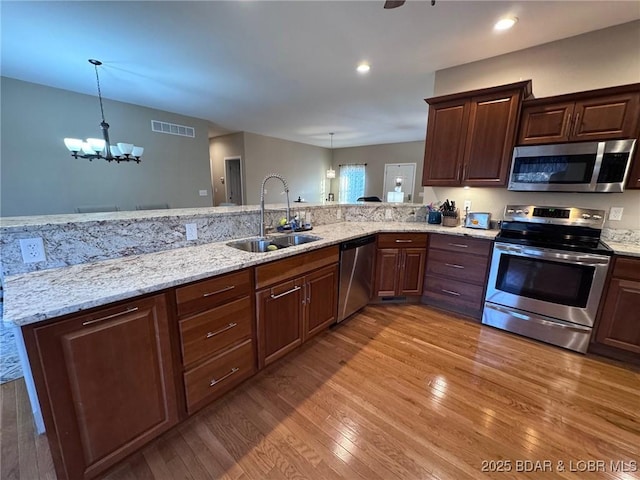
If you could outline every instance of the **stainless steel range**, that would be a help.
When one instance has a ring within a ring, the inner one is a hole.
[[[566,207],[509,205],[505,209],[504,220],[494,246],[484,307],[482,323],[582,353],[586,352],[602,294],[612,252],[610,248],[599,240],[604,221],[605,211]]]

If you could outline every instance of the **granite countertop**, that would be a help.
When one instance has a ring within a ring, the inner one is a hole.
[[[320,237],[320,240],[302,245],[265,253],[250,253],[227,246],[225,241],[127,257],[9,276],[4,279],[4,310],[3,321],[19,325],[25,325],[157,291],[198,280],[328,246],[369,234],[387,231],[398,232],[434,232],[493,239],[498,230],[478,230],[461,227],[446,227],[421,223],[344,222],[335,224],[319,226],[307,233]]]
[[[306,252],[370,234],[382,232],[428,232],[493,239],[499,230],[483,230],[406,222],[344,222],[314,227],[310,234],[320,237],[318,241],[265,253],[254,253],[238,250],[220,242],[101,261],[10,276],[4,278],[4,304],[3,321],[19,325],[25,325],[158,291],[175,286]],[[640,256],[640,245],[608,243],[616,254]]]
[[[627,256],[640,257],[640,244],[625,243],[613,242],[606,240],[603,242],[612,249],[616,255],[622,255]]]

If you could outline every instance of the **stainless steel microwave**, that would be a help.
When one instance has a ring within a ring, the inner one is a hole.
[[[528,146],[519,146],[514,149],[508,186],[509,190],[522,191],[604,192],[623,192],[633,156],[636,140],[616,140],[609,141]]]

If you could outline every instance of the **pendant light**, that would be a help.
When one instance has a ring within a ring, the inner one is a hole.
[[[72,138],[65,138],[64,142],[73,157],[87,159],[91,161],[94,159],[103,159],[107,161],[126,162],[132,161],[140,163],[144,148],[128,143],[117,143],[117,145],[112,145],[109,138],[109,125],[105,120],[98,70],[98,66],[102,65],[101,61],[93,59],[87,60],[94,66],[96,77],[101,114],[101,120],[100,127],[102,131],[102,138],[88,138],[84,141],[80,139]]]

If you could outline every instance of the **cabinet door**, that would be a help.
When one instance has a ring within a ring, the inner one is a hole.
[[[522,111],[521,120],[517,144],[521,145],[536,144],[543,144],[563,142],[568,140],[570,126],[573,114],[574,102],[563,102],[565,103],[550,104],[539,106],[524,106]]]
[[[32,365],[39,365],[34,371],[39,397],[43,404],[47,433],[59,478],[85,478],[95,476],[177,423],[178,417],[165,297],[160,295],[94,313],[34,328],[32,334],[36,351],[30,349],[29,354]]]
[[[400,277],[399,295],[422,295],[423,283],[426,255],[426,249],[422,248],[408,248],[402,250],[401,265],[399,273]]]
[[[305,340],[319,332],[336,321],[337,314],[338,265],[334,265],[317,271],[305,277],[306,312],[305,319]]]
[[[470,105],[469,121],[464,154],[462,176],[462,185],[473,186],[497,187],[506,185],[509,166],[512,155],[521,100],[522,90],[491,94],[472,98]]]
[[[302,316],[304,279],[301,277],[294,280],[283,282],[272,287],[257,292],[257,324],[259,338],[258,345],[258,359],[260,368],[271,363],[297,347],[302,343]]]
[[[469,115],[468,102],[464,99],[440,104],[430,105],[429,110],[427,133],[426,138],[423,177],[422,185],[443,186],[455,186],[460,185],[462,170],[462,158],[464,153],[465,141]]]
[[[575,105],[573,126],[570,140],[580,141],[631,138],[638,136],[638,118],[640,114],[640,93],[629,93],[578,101]]]
[[[640,282],[613,278],[610,284],[604,307],[600,324],[598,328],[596,338],[598,342],[613,347],[640,354],[640,318],[637,313],[640,309]]]
[[[375,296],[393,296],[397,295],[399,283],[399,262],[401,253],[401,249],[378,249],[376,259],[376,269],[375,292]]]

